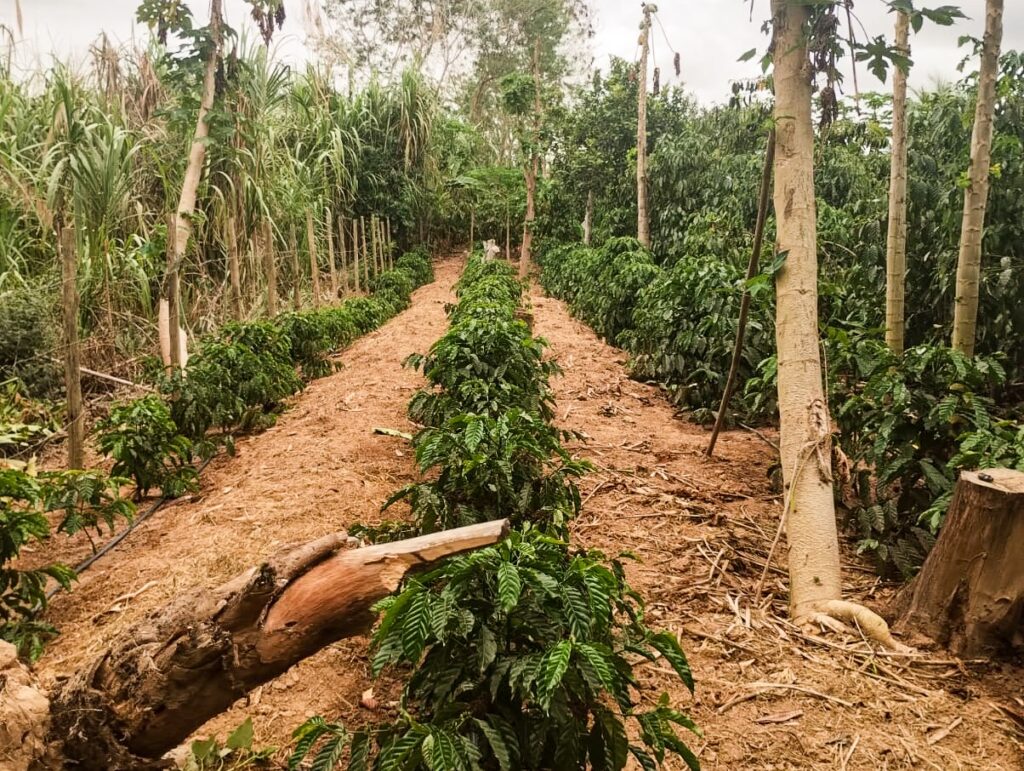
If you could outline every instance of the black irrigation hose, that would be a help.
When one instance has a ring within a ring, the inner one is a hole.
[[[98,560],[114,548],[135,529],[163,506],[169,500],[168,496],[162,496],[147,510],[133,520],[129,527],[114,537],[88,558],[73,568],[75,575],[79,575],[94,564]],[[197,470],[197,476],[203,472],[216,456],[216,454],[204,460]],[[63,590],[63,586],[58,585],[46,594],[47,602]]]

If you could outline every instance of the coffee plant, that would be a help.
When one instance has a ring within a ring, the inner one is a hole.
[[[561,445],[562,434],[550,424],[551,404],[548,381],[554,365],[543,360],[543,344],[533,339],[526,324],[515,320],[523,289],[508,265],[472,257],[459,283],[448,334],[421,360],[432,388],[414,397],[409,409],[428,423],[413,439],[419,466],[432,479],[400,489],[384,506],[403,500],[410,502],[415,530],[398,524],[360,529],[376,541],[508,516],[515,528],[503,543],[446,561],[428,573],[409,580],[398,594],[380,603],[381,620],[374,637],[373,673],[411,671],[402,692],[402,710],[397,720],[350,730],[315,716],[297,729],[290,769],[309,759],[315,769],[335,769],[347,755],[349,769],[470,770],[624,768],[631,756],[644,768],[658,768],[672,752],[696,770],[700,764],[675,727],[700,733],[693,723],[663,696],[654,709],[641,709],[631,660],[665,658],[690,690],[694,687],[689,667],[675,636],[646,628],[641,601],[625,581],[622,564],[598,553],[574,550],[567,542],[569,520],[579,512],[581,501],[575,481],[590,465],[574,459]]]

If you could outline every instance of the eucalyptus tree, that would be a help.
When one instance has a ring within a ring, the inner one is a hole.
[[[988,199],[995,104],[1003,22],[1003,0],[986,0],[986,17],[971,147],[969,183],[965,191],[957,274],[952,347],[968,356],[973,356],[975,345],[981,273],[983,230]]]

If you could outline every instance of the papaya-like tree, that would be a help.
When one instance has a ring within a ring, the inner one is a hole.
[[[907,66],[897,66],[893,75],[892,128],[887,244],[886,323],[886,343],[894,353],[901,354],[904,348],[906,251],[907,235],[907,148],[908,134],[906,117],[907,75]],[[909,60],[910,51],[909,44],[910,14],[904,10],[896,10],[895,44],[899,55]]]
[[[988,199],[995,102],[1003,22],[1003,0],[987,0],[985,28],[978,81],[978,89],[972,138],[969,183],[965,191],[957,272],[952,347],[968,356],[973,356],[975,344],[980,288],[983,230]]]
[[[882,619],[865,607],[842,600],[839,544],[833,496],[830,417],[823,386],[818,327],[817,247],[812,99],[815,72],[807,52],[812,10],[804,0],[772,0],[776,140],[774,203],[777,220],[777,251],[786,261],[776,275],[777,312],[776,317],[781,454],[790,585],[790,614],[798,624],[856,622],[866,634],[891,647],[899,647]]]

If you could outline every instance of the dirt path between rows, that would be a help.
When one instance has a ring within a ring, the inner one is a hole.
[[[416,291],[410,308],[352,345],[337,358],[343,368],[335,374],[315,381],[292,401],[273,429],[239,440],[236,457],[220,457],[203,473],[201,492],[168,505],[143,524],[114,550],[83,575],[71,595],[57,595],[46,618],[62,631],[39,664],[44,679],[71,672],[101,652],[115,635],[184,589],[197,585],[215,586],[288,543],[307,541],[357,522],[378,522],[380,506],[393,491],[415,477],[414,460],[406,440],[372,433],[376,426],[411,431],[405,406],[423,380],[419,373],[401,365],[410,352],[424,352],[448,328],[444,305],[453,300],[452,285],[461,272],[462,260],[450,259],[435,263],[436,281]],[[257,691],[198,732],[200,736],[229,730],[252,715],[258,745],[286,745],[291,730],[311,714],[350,714],[368,677],[365,638],[334,644]],[[73,557],[56,555],[73,563]]]
[[[776,554],[759,604],[752,601],[778,521],[781,505],[769,482],[769,470],[776,456],[772,433],[725,432],[712,461],[704,457],[708,432],[675,416],[659,389],[627,379],[625,354],[601,342],[588,327],[571,317],[563,303],[533,291],[534,333],[547,339],[565,374],[553,380],[559,423],[590,438],[572,449],[596,463],[599,470],[583,480],[584,514],[573,526],[580,542],[613,555],[629,549],[642,560],[627,569],[634,586],[647,601],[649,624],[679,633],[698,683],[693,699],[664,664],[642,666],[640,678],[651,705],[664,690],[703,727],[705,738],[691,741],[705,769],[1023,769],[1020,741],[1012,739],[991,700],[1017,707],[1009,698],[1023,695],[1024,670],[996,666],[968,673],[957,664],[933,655],[933,663],[905,668],[905,660],[873,655],[866,643],[822,636],[819,641],[806,639],[786,621],[785,561]],[[879,586],[870,571],[847,560],[846,583],[850,595],[877,608],[891,590]]]
[[[691,741],[706,769],[1022,769],[1020,748],[989,701],[1005,702],[1023,680],[1021,670],[990,668],[981,675],[934,656],[929,664],[906,668],[902,660],[876,656],[862,643],[835,638],[808,639],[785,621],[784,561],[769,568],[762,601],[752,602],[779,516],[779,502],[769,483],[772,433],[726,432],[715,460],[704,459],[706,431],[677,418],[659,390],[627,379],[624,353],[606,345],[567,312],[563,304],[532,291],[535,332],[548,340],[565,373],[554,380],[558,422],[589,437],[571,448],[599,466],[583,483],[584,513],[574,526],[579,542],[613,554],[629,549],[642,560],[629,566],[632,583],[647,600],[650,625],[679,632],[698,681],[693,699],[660,663],[639,668],[645,701],[653,703],[664,688],[704,728],[705,738]],[[310,384],[271,430],[239,441],[237,457],[217,459],[203,476],[201,494],[164,508],[84,576],[73,594],[56,598],[47,619],[63,631],[39,664],[45,678],[73,671],[104,648],[115,635],[183,589],[199,584],[214,586],[287,542],[304,541],[359,521],[377,522],[379,506],[393,490],[416,477],[411,452],[405,440],[373,434],[375,426],[410,430],[405,404],[423,379],[400,364],[410,352],[424,352],[447,329],[444,308],[463,263],[449,259],[436,265],[437,281],[417,291],[411,308],[341,354],[342,371]],[[398,692],[395,681],[370,681],[365,637],[334,644],[253,693],[196,733],[224,735],[248,716],[253,718],[257,746],[287,746],[292,729],[312,713],[356,725],[378,717],[359,705],[361,693],[371,686],[384,709]],[[850,595],[877,606],[889,592],[863,567],[846,571]]]

